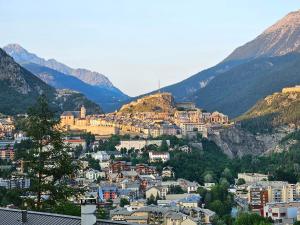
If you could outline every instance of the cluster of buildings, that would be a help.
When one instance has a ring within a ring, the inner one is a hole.
[[[287,182],[281,181],[268,181],[268,176],[264,174],[252,173],[243,173],[238,175],[238,179],[242,179],[246,182],[243,184],[238,186],[236,192],[237,201],[242,207],[249,208],[253,212],[257,213],[267,218],[271,218],[276,224],[292,225],[296,221],[300,221],[300,183],[295,184],[291,184]]]
[[[137,201],[132,203],[124,208],[117,208],[111,211],[110,214],[112,220],[120,222],[120,221],[125,222],[139,224],[148,224],[181,225],[211,224],[213,217],[214,219],[215,214],[212,210],[204,209],[199,207],[179,206],[158,206],[152,205],[146,206],[145,202]],[[186,199],[192,199],[193,201],[197,201],[197,196],[190,195],[181,200],[180,201],[184,204],[189,201]]]
[[[25,177],[17,177],[13,176],[13,177],[5,179],[4,178],[0,178],[0,187],[7,189],[26,189],[30,187],[30,179]]]
[[[9,138],[13,137],[13,133],[15,129],[14,121],[13,121],[12,117],[4,117],[0,118],[0,139]]]
[[[175,174],[172,167],[165,167],[159,172],[156,167],[145,164],[138,164],[134,165],[130,162],[118,160],[118,156],[114,161],[109,157],[109,153],[105,151],[99,151],[94,153],[89,153],[92,158],[99,160],[101,170],[91,169],[82,157],[81,161],[83,166],[76,180],[76,184],[87,190],[83,197],[92,197],[97,198],[100,203],[112,202],[115,209],[109,211],[110,219],[115,221],[142,224],[176,224],[180,225],[189,224],[211,224],[216,213],[201,207],[201,196],[196,192],[200,186],[197,182],[192,182],[184,179],[180,179],[175,180]],[[171,193],[174,187],[180,188],[184,194]],[[170,154],[167,152],[160,152],[161,158],[158,160],[163,160],[164,156]],[[122,206],[120,204],[123,198],[128,201],[128,205]],[[152,205],[153,203],[148,203],[149,199],[154,199],[157,205]],[[136,148],[144,148],[143,144],[140,143]],[[151,154],[155,156],[154,152],[149,152],[151,162]],[[127,143],[124,145],[132,147],[133,145]]]
[[[218,112],[208,113],[196,108],[195,104],[189,102],[184,103],[178,103],[172,108],[165,111],[141,111],[133,112],[129,110],[115,112],[106,114],[96,115],[86,115],[86,110],[83,105],[80,111],[70,111],[64,112],[61,116],[61,126],[65,129],[71,131],[81,131],[90,132],[96,135],[105,136],[115,134],[128,134],[133,136],[150,137],[156,137],[164,135],[191,136],[201,132],[202,136],[207,136],[208,131],[211,127],[227,125],[229,122],[228,116]],[[160,93],[161,97],[169,96],[169,93]]]

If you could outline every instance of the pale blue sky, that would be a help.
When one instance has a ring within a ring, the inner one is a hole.
[[[157,88],[158,80],[160,80],[162,86],[178,82],[203,69],[211,66],[219,62],[238,46],[252,39],[289,12],[300,9],[299,0],[141,0],[84,0],[42,0],[0,0],[0,24],[1,30],[0,47],[10,43],[19,43],[28,50],[46,58],[54,58],[73,67],[83,67],[103,73],[118,87],[127,94],[134,96]]]

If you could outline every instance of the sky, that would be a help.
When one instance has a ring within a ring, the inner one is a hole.
[[[11,43],[18,43],[28,50],[46,59],[53,58],[75,68],[85,68],[105,74],[113,83],[117,87],[130,96],[134,96],[148,92],[158,88],[159,80],[162,87],[181,81],[202,70],[218,63],[228,55],[237,47],[253,39],[268,27],[291,11],[300,10],[299,0],[84,0],[50,0],[46,1],[30,0],[0,0],[0,25],[1,29],[0,42],[1,47]]]

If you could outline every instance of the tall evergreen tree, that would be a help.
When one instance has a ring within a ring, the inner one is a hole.
[[[37,198],[36,206],[39,209],[43,208],[44,204],[42,197],[44,194],[49,196],[48,203],[53,204],[59,201],[65,201],[69,197],[73,195],[75,190],[68,185],[69,181],[72,179],[78,168],[78,164],[71,157],[69,148],[63,144],[62,133],[59,129],[59,120],[55,119],[55,114],[50,108],[46,99],[45,96],[41,96],[33,107],[29,109],[25,125],[26,123],[25,131],[32,141],[32,146],[29,150],[29,159],[27,163],[30,178],[32,182],[31,191],[36,194]]]

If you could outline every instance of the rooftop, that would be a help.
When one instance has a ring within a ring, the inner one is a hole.
[[[63,225],[80,225],[81,223],[81,217],[79,217],[64,215],[48,213],[40,212],[27,211],[17,210],[19,209],[0,208],[0,224],[11,225],[52,225],[56,224]],[[134,224],[132,223],[121,222],[106,220],[97,220],[96,224],[94,225],[119,225],[123,224],[125,225]],[[22,220],[23,217],[23,222]],[[25,220],[26,217],[26,222]]]

